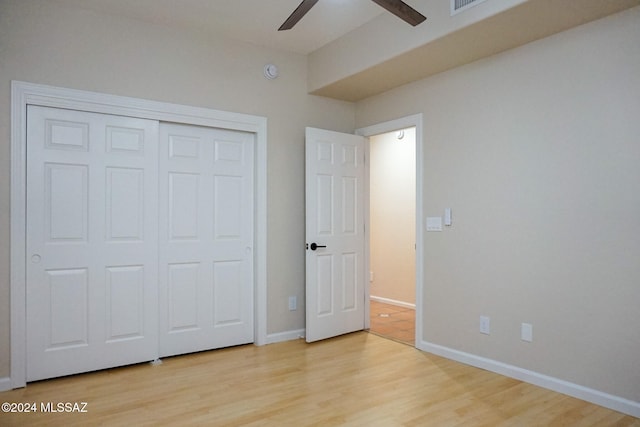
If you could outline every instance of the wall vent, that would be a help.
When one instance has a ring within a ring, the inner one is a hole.
[[[451,0],[451,14],[452,16],[465,10],[487,0]]]

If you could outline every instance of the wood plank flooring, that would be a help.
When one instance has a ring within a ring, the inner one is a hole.
[[[34,402],[38,405],[48,402],[87,402],[87,413],[54,413],[0,414],[0,426],[89,426],[96,425],[119,426],[197,425],[216,426],[533,426],[640,426],[640,420],[632,417],[528,384],[422,352],[412,347],[365,332],[359,332],[311,344],[298,340],[258,347],[250,345],[165,359],[161,365],[143,364],[28,384],[26,388],[0,393],[0,402]]]

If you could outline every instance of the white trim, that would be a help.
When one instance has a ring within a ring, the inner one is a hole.
[[[267,256],[267,119],[263,117],[147,100],[22,82],[12,80],[11,129],[11,239],[10,260],[11,271],[10,280],[11,304],[11,388],[23,387],[26,383],[26,248],[25,244],[26,220],[26,105],[35,105],[133,117],[250,132],[255,134],[256,143],[255,260],[255,318],[254,341],[257,346],[267,344]]]
[[[0,378],[0,392],[11,390],[11,379],[8,377],[2,377],[4,378]]]
[[[370,295],[370,300],[372,300],[391,305],[408,308],[416,310],[415,309],[416,305],[411,303],[406,302],[387,298]]]
[[[416,274],[415,293],[416,299],[415,312],[415,342],[419,343],[422,339],[423,333],[423,301],[424,267],[423,255],[424,251],[424,231],[422,225],[422,221],[424,209],[423,196],[424,166],[423,113],[417,114],[357,129],[355,134],[368,137],[411,127],[416,127],[416,229],[416,248],[415,261]],[[369,239],[367,231],[365,239],[365,272],[370,271],[369,258]],[[366,173],[365,203],[366,217],[368,219],[369,200],[368,173]],[[366,274],[365,289],[365,297],[370,297],[368,274]],[[368,314],[364,322],[368,326],[369,319]],[[368,144],[366,144],[367,159],[368,157]]]
[[[640,403],[556,378],[508,364],[424,341],[419,341],[418,349],[462,363],[483,369],[557,392],[636,417],[640,417]]]
[[[270,334],[267,337],[267,344],[270,344],[299,339],[305,339],[305,329],[299,329],[297,330],[293,330]]]
[[[370,139],[365,136],[364,151],[365,160],[364,187],[363,189],[364,193],[364,222],[365,226],[364,239],[364,264],[363,268],[364,292],[365,301],[364,306],[364,328],[368,330],[371,326],[370,311],[370,304],[368,303],[370,299],[370,276],[371,272],[370,255],[370,220],[371,216],[370,211]],[[357,130],[355,134],[359,134]]]

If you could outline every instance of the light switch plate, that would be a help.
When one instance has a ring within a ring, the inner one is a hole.
[[[442,231],[442,217],[427,217],[426,220],[426,227],[427,231],[431,232],[438,231]]]

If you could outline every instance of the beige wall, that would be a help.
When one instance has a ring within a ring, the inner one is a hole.
[[[289,312],[286,297],[297,294],[299,302],[304,299],[304,214],[304,126],[313,126],[351,132],[354,128],[354,108],[352,104],[306,95],[306,57],[223,40],[206,39],[202,36],[111,16],[101,16],[78,9],[59,8],[44,0],[0,0],[0,378],[8,376],[10,351],[9,326],[9,196],[10,156],[10,81],[17,80],[101,92],[265,116],[268,124],[268,334],[304,328],[304,310]],[[282,75],[270,82],[263,77],[263,65],[269,62],[277,64]]]
[[[415,233],[416,169],[415,128],[405,129],[403,139],[397,139],[397,131],[374,136],[370,138],[370,268],[374,277],[370,287],[370,296],[394,300],[415,305]]]
[[[640,119],[640,6],[627,11],[421,81],[357,103],[356,124],[361,127],[416,113],[424,113],[424,215],[440,215],[445,206],[454,209],[454,226],[441,233],[425,233],[424,340],[447,347],[510,364],[640,402]],[[533,323],[533,343],[520,340],[520,322]],[[490,315],[492,332],[489,336],[478,333],[479,315]]]

